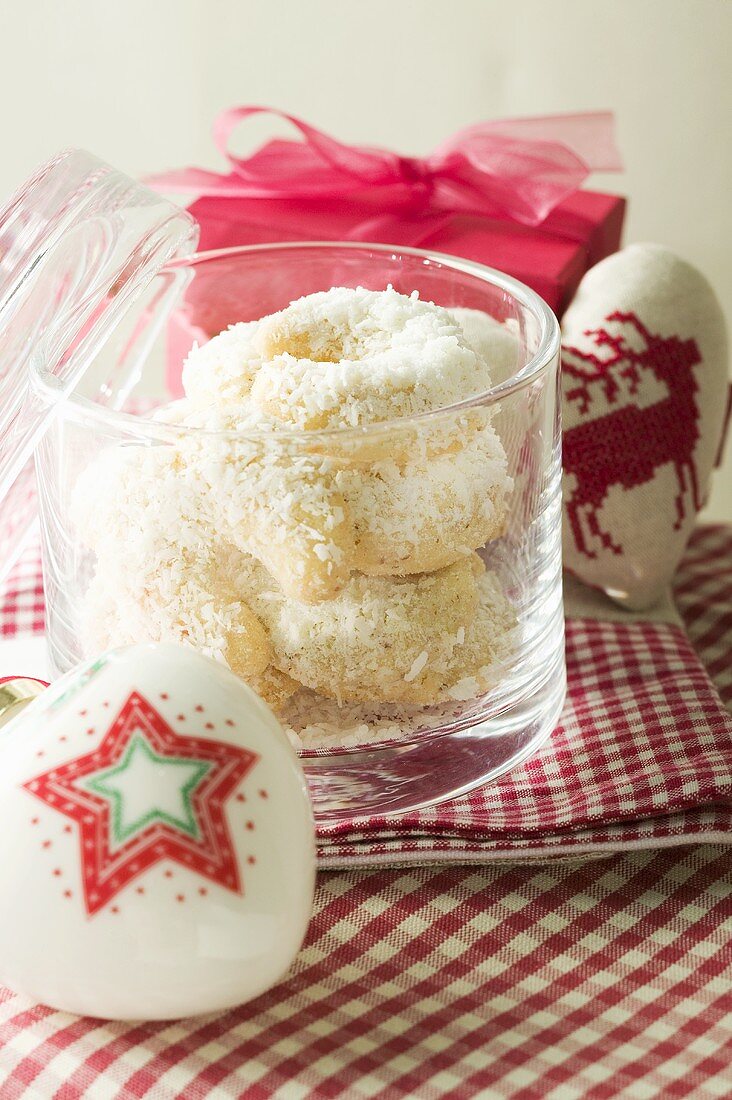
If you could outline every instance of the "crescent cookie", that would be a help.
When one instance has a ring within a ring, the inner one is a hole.
[[[357,427],[425,414],[477,395],[491,386],[487,363],[466,343],[460,327],[449,312],[414,295],[401,295],[392,288],[380,291],[339,287],[296,300],[286,309],[261,320],[252,340],[263,361],[252,383],[251,398],[262,411],[287,425],[304,430]]]
[[[511,659],[517,624],[516,616],[496,575],[486,570],[477,580],[478,604],[475,617],[467,631],[452,678],[441,694],[440,701],[475,699],[491,689],[500,681],[503,662]]]
[[[261,366],[261,360],[253,345],[252,341],[260,322],[240,322],[230,326],[202,345],[194,344],[183,365],[182,380],[185,393],[192,407],[198,408],[241,401],[250,391],[254,378]]]
[[[223,411],[218,409],[184,409],[185,401],[180,401],[163,412],[160,419],[174,416],[180,425],[203,429],[183,436],[178,444],[187,469],[198,472],[199,483],[211,513],[212,527],[219,538],[260,559],[286,595],[309,602],[331,599],[341,591],[353,567],[353,535],[341,490],[336,486],[334,465],[327,457],[293,444],[274,428],[271,421],[246,402]]]
[[[351,561],[354,569],[373,576],[386,575],[402,576],[441,569],[502,534],[506,517],[506,498],[513,484],[506,471],[506,456],[500,441],[491,427],[487,426],[474,435],[457,453],[416,459],[401,465],[393,461],[374,463],[368,470],[344,473],[335,483],[343,487],[343,496],[353,528],[354,553]]]
[[[431,703],[438,701],[446,688],[466,675],[461,652],[477,614],[479,597],[478,576],[484,567],[475,554],[442,570],[409,578],[371,578],[355,574],[340,595],[331,601],[315,605],[277,598],[255,572],[253,583],[262,585],[257,592],[247,591],[247,598],[269,630],[276,666],[301,684],[337,701]]]
[[[279,672],[267,676],[273,654],[266,630],[252,610],[230,586],[201,508],[201,492],[195,476],[173,446],[150,447],[113,447],[98,455],[77,482],[72,502],[72,516],[82,541],[96,555],[95,571],[82,602],[82,640],[87,653],[142,641],[173,640],[192,647],[229,665],[237,675],[257,686],[271,684],[273,695],[284,696]]]
[[[466,342],[489,365],[492,383],[502,383],[515,372],[521,360],[520,332],[518,322],[511,317],[502,323],[481,310],[465,308],[453,308],[450,312],[460,327]]]
[[[245,403],[228,414],[193,412],[183,419],[185,424],[204,425],[210,433],[185,445],[191,463],[200,462],[203,479],[208,479],[217,528],[222,536],[261,561],[289,597],[310,603],[335,598],[355,570],[374,576],[402,576],[441,569],[502,534],[511,482],[506,472],[506,456],[498,436],[488,424],[477,430],[459,450],[433,457],[420,455],[401,465],[392,459],[353,465],[304,449],[302,439],[291,445],[273,428],[271,421]],[[178,417],[184,401],[175,406]]]

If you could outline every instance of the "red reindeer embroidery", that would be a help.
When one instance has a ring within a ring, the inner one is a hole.
[[[577,550],[589,558],[598,556],[590,544],[592,536],[615,555],[624,552],[621,544],[600,527],[598,512],[611,487],[618,484],[627,490],[650,481],[659,467],[671,462],[678,482],[675,529],[679,528],[685,516],[685,492],[690,488],[695,509],[701,506],[694,452],[699,436],[699,413],[695,397],[698,387],[692,368],[702,360],[695,340],[653,335],[633,313],[613,312],[604,320],[628,326],[641,337],[645,345],[639,352],[629,345],[623,333],[615,335],[602,328],[587,331],[597,349],[607,349],[604,356],[567,346],[563,348],[563,401],[576,403],[580,414],[588,414],[594,393],[602,393],[608,405],[618,404],[625,388],[632,395],[637,393],[644,374],[650,371],[668,387],[668,396],[644,408],[628,404],[567,429],[563,437],[563,463],[565,474],[573,474],[577,484],[565,505]]]

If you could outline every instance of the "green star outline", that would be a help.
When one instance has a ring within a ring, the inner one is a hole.
[[[152,749],[142,731],[137,730],[130,739],[121,759],[117,764],[88,778],[82,785],[111,802],[112,816],[112,830],[115,842],[120,845],[131,836],[156,821],[164,822],[196,840],[200,839],[200,832],[191,801],[192,794],[212,766],[210,762],[181,757],[161,756]],[[197,763],[196,771],[181,789],[186,812],[186,819],[178,818],[159,809],[152,809],[123,828],[122,823],[124,797],[116,788],[107,786],[109,779],[126,770],[134,753],[139,750],[143,751],[149,759],[156,763],[175,766],[184,765],[188,767]]]

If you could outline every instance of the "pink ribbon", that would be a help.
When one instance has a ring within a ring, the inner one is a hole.
[[[294,116],[265,107],[250,106],[227,109],[215,120],[214,135],[218,148],[228,158],[232,171],[226,176],[192,167],[151,177],[147,182],[160,190],[193,192],[203,195],[249,199],[285,199],[297,202],[336,200],[360,208],[377,203],[378,211],[403,211],[438,213],[501,214],[526,225],[538,225],[565,198],[577,190],[592,171],[619,171],[623,167],[614,142],[613,115],[607,111],[485,122],[464,128],[424,158],[400,156],[385,149],[344,144]],[[236,157],[228,146],[233,131],[243,120],[265,112],[289,121],[301,133],[303,141],[272,139],[248,158]]]

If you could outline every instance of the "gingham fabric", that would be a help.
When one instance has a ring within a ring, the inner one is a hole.
[[[675,596],[688,634],[726,706],[732,711],[732,528],[719,525],[705,527],[695,534],[687,550],[683,565],[676,579]]]
[[[515,803],[530,799],[531,809],[512,808],[509,796],[480,803],[503,816],[470,824],[453,804],[439,830],[424,817],[391,839],[382,821],[367,840],[353,833],[327,839],[323,855],[354,846],[355,856],[402,861],[409,843],[426,843],[417,858],[454,858],[461,844],[467,860],[485,860],[491,844],[480,831],[491,826],[500,837],[483,865],[321,870],[310,935],[286,981],[250,1005],[219,1016],[160,1024],[110,1024],[68,1016],[0,992],[0,1100],[172,1099],[351,1097],[546,1100],[728,1097],[732,1054],[732,860],[728,846],[706,844],[651,850],[642,846],[728,835],[729,793],[723,770],[732,771],[729,728],[718,697],[678,627],[615,633],[583,620],[570,645],[570,666],[574,663],[571,720],[565,715],[553,754],[512,775]],[[0,625],[5,636],[39,628],[42,610],[32,565],[17,571]],[[562,802],[563,827],[543,833],[529,781],[555,804],[571,751],[574,759],[584,792]],[[591,860],[571,858],[588,847],[575,837],[585,831],[607,848],[613,827],[638,849]],[[732,533],[717,530],[697,535],[688,560],[705,557],[705,544],[722,556],[732,548]],[[708,619],[711,662],[721,667],[732,645]],[[616,788],[614,820],[605,795],[600,826],[591,775]],[[642,826],[626,819],[636,782],[648,812]],[[710,613],[692,587],[682,598],[698,624]],[[623,755],[638,732],[639,705],[647,727],[632,767]],[[526,834],[510,847],[518,812]],[[584,740],[589,719],[593,727],[592,753]],[[502,862],[508,856],[534,855],[534,861]],[[700,589],[719,592],[710,574]],[[647,676],[653,690],[638,699]],[[542,848],[539,837],[561,838]]]
[[[0,595],[0,637],[6,638],[42,634],[45,628],[45,607],[39,551],[35,542],[14,567]]]
[[[364,827],[341,826],[321,831],[320,860],[325,866],[421,861],[428,859],[469,861],[512,858],[531,858],[680,844],[699,838],[732,841],[732,722],[682,629],[664,624],[608,624],[584,619],[567,622],[568,701],[560,724],[547,745],[533,758],[498,781],[461,799],[417,813],[371,821]]]
[[[709,845],[675,852],[638,852],[593,862],[532,866],[322,872],[309,937],[286,981],[251,1004],[223,1015],[173,1023],[111,1024],[59,1014],[7,994],[0,1005],[0,1100],[86,1100],[274,1098],[382,1098],[554,1100],[728,1097],[732,1038],[729,990],[732,893],[727,856]]]

